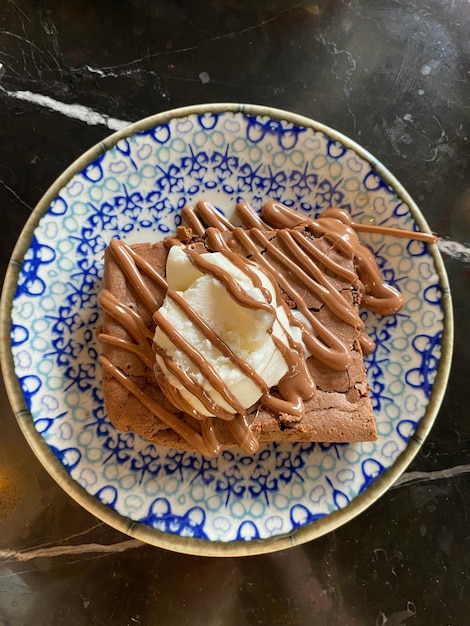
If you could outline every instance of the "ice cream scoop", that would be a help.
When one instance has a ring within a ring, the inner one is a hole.
[[[207,252],[199,254],[182,246],[172,246],[168,256],[166,270],[168,293],[155,319],[157,326],[154,338],[156,354],[156,375],[164,393],[174,405],[184,411],[200,417],[212,416],[230,419],[237,413],[244,413],[283,378],[289,371],[292,352],[300,359],[304,359],[301,329],[289,315],[276,283],[256,264],[239,255],[227,252]]]

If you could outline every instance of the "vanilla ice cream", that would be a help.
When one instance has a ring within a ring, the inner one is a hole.
[[[283,304],[278,299],[276,288],[265,272],[256,265],[248,262],[251,271],[243,271],[243,266],[236,265],[220,251],[200,254],[204,261],[226,272],[243,292],[261,305],[260,308],[243,306],[233,298],[224,284],[209,271],[203,273],[191,261],[183,246],[172,246],[168,256],[166,274],[169,291],[158,313],[211,365],[230,392],[246,410],[254,404],[264,395],[259,386],[236,365],[232,359],[222,353],[192,321],[171,295],[172,290],[182,297],[192,311],[200,317],[235,355],[247,363],[263,380],[267,388],[275,387],[288,371],[288,366],[282,352],[276,345],[275,337],[292,351],[292,339],[299,344],[299,351],[303,350],[300,327],[290,323]],[[173,343],[157,322],[154,343],[157,349],[157,374],[164,377],[166,386],[182,396],[202,417],[212,415],[204,405],[168,367],[168,360],[180,371],[207,394],[216,405],[228,413],[235,415],[237,411],[208,380],[190,357]],[[252,271],[261,282],[262,288],[255,286]]]

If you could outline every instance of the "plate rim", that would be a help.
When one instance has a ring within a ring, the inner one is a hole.
[[[51,477],[80,505],[93,515],[122,533],[148,544],[180,553],[201,556],[245,556],[269,553],[299,545],[320,537],[350,521],[383,495],[401,475],[419,451],[436,418],[444,396],[451,367],[453,343],[453,312],[448,277],[442,257],[435,243],[429,247],[438,276],[443,314],[443,329],[440,360],[431,395],[424,415],[407,445],[394,462],[376,481],[343,508],[286,534],[260,539],[226,542],[173,535],[134,521],[105,505],[73,479],[35,428],[15,371],[11,339],[11,316],[14,296],[24,257],[29,248],[38,223],[60,191],[73,177],[91,162],[112,148],[121,140],[177,118],[208,113],[238,113],[269,117],[321,132],[360,155],[368,163],[408,206],[414,220],[423,232],[431,232],[425,218],[408,192],[389,170],[373,155],[349,137],[322,123],[305,116],[268,106],[227,102],[193,105],[172,109],[146,117],[106,137],[83,153],[68,166],[54,181],[39,200],[18,237],[7,267],[0,301],[0,345],[2,373],[8,398],[17,421],[31,449]]]

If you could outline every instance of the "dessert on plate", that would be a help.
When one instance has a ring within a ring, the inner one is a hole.
[[[364,306],[384,315],[396,313],[404,303],[398,291],[384,282],[371,251],[359,241],[355,226],[346,210],[329,209],[316,219],[308,219],[273,201],[265,204],[260,217],[246,202],[237,205],[237,214],[243,226],[232,225],[208,202],[200,201],[195,208],[186,206],[182,213],[187,226],[179,227],[176,235],[156,243],[130,245],[115,238],[106,249],[104,288],[98,299],[105,313],[101,331],[104,398],[108,417],[119,430],[136,432],[148,440],[167,447],[194,449],[211,458],[225,449],[238,446],[252,454],[261,442],[344,442],[376,440],[377,436],[373,412],[369,397],[363,356],[375,347],[365,333],[358,307]]]

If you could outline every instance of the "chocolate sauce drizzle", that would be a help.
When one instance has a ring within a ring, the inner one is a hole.
[[[358,293],[362,305],[382,315],[395,314],[404,304],[399,292],[384,282],[372,253],[359,241],[356,232],[362,229],[351,220],[348,213],[340,209],[328,209],[318,219],[305,218],[277,202],[267,202],[259,217],[247,202],[238,204],[236,211],[245,228],[233,226],[210,202],[200,201],[196,208],[184,207],[182,214],[194,235],[205,236],[207,248],[223,254],[251,279],[252,284],[262,290],[266,302],[255,300],[224,270],[208,262],[193,243],[183,247],[189,259],[202,273],[211,274],[224,285],[233,299],[243,306],[275,311],[274,307],[282,306],[291,325],[300,326],[303,341],[311,355],[333,369],[347,369],[350,359],[350,348],[322,324],[305,303],[304,292],[310,293],[342,321],[359,330],[363,352],[374,350],[374,344],[363,332],[364,327],[354,303],[350,303],[335,286],[331,276],[336,276],[349,282]],[[277,396],[271,393],[265,382],[249,364],[239,357],[214,332],[177,291],[169,289],[165,279],[124,241],[112,240],[109,247],[114,259],[155,322],[169,338],[197,367],[233,410],[235,415],[220,406],[158,347],[152,344],[153,334],[136,311],[118,302],[107,289],[98,296],[101,307],[125,328],[134,341],[125,340],[101,332],[99,337],[102,342],[118,346],[138,355],[147,367],[155,371],[156,381],[174,407],[196,419],[200,425],[199,429],[191,427],[179,416],[165,409],[140,390],[135,383],[105,357],[100,356],[103,367],[158,418],[200,452],[210,457],[217,456],[222,450],[214,432],[215,418],[199,413],[180,392],[169,383],[155,361],[155,352],[161,357],[167,368],[201,403],[208,412],[225,422],[240,447],[251,454],[257,450],[258,442],[250,429],[248,412],[230,391],[208,360],[185,339],[158,310],[158,303],[143,277],[144,274],[165,292],[216,348],[257,385],[261,393],[260,403],[275,412],[289,414],[300,420],[304,414],[304,401],[311,398],[315,389],[301,346],[283,329],[285,341],[272,336],[288,367],[288,371],[277,387]],[[434,241],[429,235],[367,225],[369,230]],[[275,304],[254,269],[253,262],[266,273],[275,287]],[[253,261],[231,250],[223,233],[229,233]],[[341,264],[332,250],[354,263],[357,273]],[[322,236],[332,246],[322,251],[314,242]],[[285,302],[281,290],[301,314],[300,319]],[[184,245],[178,237],[169,237],[166,245]],[[301,290],[285,277],[294,272]],[[274,228],[278,245],[274,245],[270,234]]]

